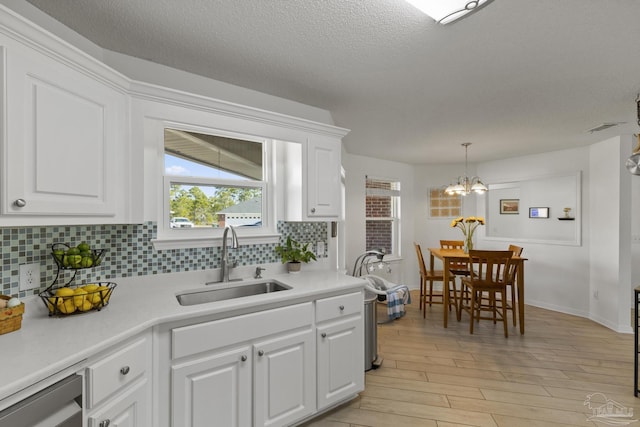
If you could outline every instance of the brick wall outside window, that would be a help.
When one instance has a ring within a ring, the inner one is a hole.
[[[377,179],[367,178],[366,184],[367,194],[365,199],[366,221],[366,250],[370,250],[383,248],[390,254],[397,254],[398,238],[398,232],[399,218],[397,217],[399,198],[399,182]]]

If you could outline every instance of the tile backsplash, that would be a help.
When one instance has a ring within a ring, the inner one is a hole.
[[[100,267],[78,270],[75,281],[79,283],[90,281],[105,281],[113,278],[220,268],[221,247],[196,248],[156,251],[150,241],[156,237],[157,225],[154,221],[141,224],[121,225],[15,227],[0,228],[2,251],[2,269],[1,274],[2,294],[23,297],[39,293],[51,284],[56,277],[57,267],[51,255],[51,246],[55,243],[65,243],[76,244],[85,241],[94,249],[106,249],[105,257]],[[327,222],[280,222],[276,225],[282,242],[289,236],[300,242],[324,242],[327,248]],[[241,266],[279,262],[274,250],[276,244],[243,245],[241,241],[239,249],[229,249],[230,256],[238,259]],[[26,263],[39,263],[41,272],[39,289],[19,292],[19,266]],[[66,282],[72,278],[73,270],[65,270],[59,279]],[[325,253],[317,255],[321,258],[326,257]]]

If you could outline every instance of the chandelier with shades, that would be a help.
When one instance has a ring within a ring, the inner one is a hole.
[[[467,155],[468,147],[471,143],[468,142],[460,144],[465,147],[465,172],[464,176],[458,176],[456,184],[450,184],[444,191],[449,195],[460,195],[465,196],[473,192],[480,194],[484,193],[489,190],[482,182],[479,177],[476,176],[469,178],[467,173],[468,159]]]

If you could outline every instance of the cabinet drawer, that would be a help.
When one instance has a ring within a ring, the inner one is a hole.
[[[364,302],[362,292],[359,292],[322,299],[316,301],[316,322],[321,322],[327,320],[338,318],[362,312]]]
[[[172,329],[172,359],[178,358],[251,340],[257,338],[284,331],[291,330],[312,324],[313,314],[312,302],[300,304],[208,322]]]
[[[99,404],[106,398],[134,380],[144,375],[148,364],[148,342],[146,338],[141,338],[125,346],[116,352],[91,365],[87,369],[87,402],[89,409]]]

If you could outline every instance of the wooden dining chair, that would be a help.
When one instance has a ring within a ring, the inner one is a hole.
[[[449,271],[453,274],[457,276],[469,276],[468,264],[462,260],[458,262],[453,262],[449,264]],[[464,251],[464,240],[440,240],[440,245],[441,249],[448,249],[459,250]]]
[[[502,320],[504,329],[504,336],[508,337],[506,306],[506,283],[513,278],[515,264],[511,262],[513,251],[500,251],[470,250],[469,255],[469,271],[474,272],[462,280],[463,292],[468,293],[469,299],[461,299],[461,309],[470,314],[470,334],[473,334],[474,324],[482,319],[493,320],[494,324]],[[489,315],[483,316],[482,312],[489,312]],[[488,302],[483,305],[483,299]]]
[[[511,300],[510,304],[507,304],[507,310],[510,310],[512,312],[513,324],[515,327],[517,324],[517,303],[516,296],[517,292],[515,284],[517,265],[513,266],[514,271],[510,281],[509,279],[506,285]],[[521,257],[524,248],[514,245],[509,245],[508,250],[512,252],[514,257]]]
[[[452,276],[450,282],[453,286],[453,293],[449,287],[444,285],[444,272],[441,270],[434,270],[432,265],[427,269],[420,245],[414,242],[420,273],[420,309],[423,310],[423,318],[426,318],[426,310],[427,298],[430,306],[433,304],[442,304],[444,300],[443,296],[445,292],[449,292],[449,311],[453,307],[456,311],[456,315],[459,316],[459,307],[457,299],[457,291],[455,281]],[[433,282],[443,282],[443,289],[441,294],[434,293],[433,288]],[[434,297],[440,300],[434,301]]]

